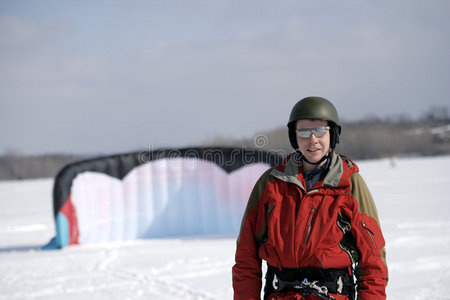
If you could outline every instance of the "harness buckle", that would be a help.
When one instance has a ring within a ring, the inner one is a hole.
[[[275,273],[273,277],[272,285],[274,289],[274,290],[278,290],[279,288],[279,280],[277,275]]]
[[[355,286],[352,275],[348,273],[348,269],[329,269],[307,268],[292,268],[294,269],[285,268],[280,270],[269,265],[266,275],[265,300],[267,296],[274,292],[279,292],[291,290],[295,290],[300,294],[304,296],[311,294],[315,294],[318,298],[328,300],[334,300],[335,298],[328,293],[335,293],[348,296],[350,300],[355,298],[354,290]]]

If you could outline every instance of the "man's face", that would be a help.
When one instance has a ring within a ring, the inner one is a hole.
[[[330,149],[330,134],[328,129],[323,136],[319,137],[315,136],[313,132],[308,138],[302,138],[297,134],[296,136],[299,149],[305,158],[309,161],[313,163],[318,162],[323,156],[327,155]],[[296,129],[310,129],[328,126],[328,122],[323,120],[308,120],[298,120],[296,123]]]

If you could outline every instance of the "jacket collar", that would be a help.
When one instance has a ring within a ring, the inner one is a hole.
[[[301,189],[306,190],[302,183],[300,181],[298,177],[300,172],[300,168],[302,163],[301,157],[301,153],[295,152],[288,157],[281,165],[273,169],[269,174],[273,176],[278,179],[286,182],[293,183],[300,187]],[[330,163],[329,170],[323,181],[322,186],[338,187],[342,177],[344,173],[344,166],[343,161],[339,155],[332,151],[330,155]],[[349,160],[349,167],[353,167],[353,164]]]

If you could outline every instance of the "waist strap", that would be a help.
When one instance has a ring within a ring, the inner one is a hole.
[[[335,299],[328,294],[330,293],[339,294],[347,296],[351,300],[355,299],[355,291],[356,285],[352,275],[347,268],[339,269],[324,269],[308,267],[306,268],[283,268],[282,270],[268,265],[266,276],[265,295],[265,299],[272,293],[292,290],[300,292],[304,295],[313,294],[323,299]]]

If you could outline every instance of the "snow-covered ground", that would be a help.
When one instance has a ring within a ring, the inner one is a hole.
[[[52,213],[52,179],[0,182],[0,299],[121,299],[232,299],[231,268],[234,262],[235,237],[221,238],[197,238],[142,240],[127,242],[73,246],[61,250],[41,251],[40,247],[47,243],[55,234]],[[390,276],[388,288],[388,299],[450,299],[450,198],[448,190],[450,186],[450,156],[425,158],[405,158],[394,160],[376,160],[359,162],[361,173],[368,183],[377,204],[386,241]]]

